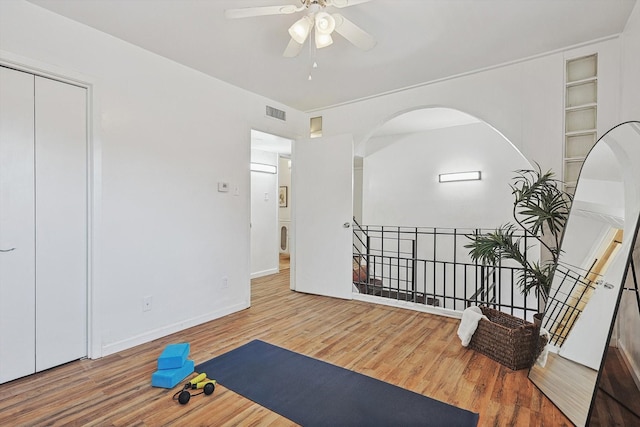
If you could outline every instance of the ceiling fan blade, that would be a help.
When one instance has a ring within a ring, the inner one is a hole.
[[[297,42],[292,38],[291,39],[285,50],[283,54],[284,57],[291,57],[289,58],[296,57],[300,53],[304,45]]]
[[[304,9],[304,6],[298,8],[294,5],[285,5],[281,6],[275,6],[253,7],[233,9],[225,9],[225,17],[228,19],[234,19],[269,15],[292,14],[300,11]]]
[[[365,51],[373,48],[377,43],[373,37],[355,24],[337,13],[332,14],[336,22],[335,31],[357,47]]]
[[[372,0],[328,0],[327,2],[327,6],[333,6],[338,8],[342,8],[352,6],[359,4],[370,2]]]

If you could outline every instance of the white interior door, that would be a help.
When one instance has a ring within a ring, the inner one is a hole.
[[[33,373],[35,366],[35,281],[34,184],[34,75],[0,67],[0,251],[0,327],[0,383]]]
[[[292,288],[297,291],[348,299],[352,299],[352,231],[351,226],[353,215],[353,140],[350,134],[332,137],[327,137],[296,141],[294,145],[293,178],[292,188],[293,192],[294,253],[292,269]]]
[[[36,370],[39,371],[87,356],[87,167],[86,89],[37,76],[35,81],[36,93],[36,155],[35,159],[36,195]]]

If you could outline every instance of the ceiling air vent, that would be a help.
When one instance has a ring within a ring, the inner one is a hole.
[[[266,115],[283,121],[286,121],[286,112],[267,105],[266,108]]]

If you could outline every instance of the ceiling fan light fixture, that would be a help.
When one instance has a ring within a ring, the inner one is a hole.
[[[325,35],[330,35],[334,31],[336,26],[336,22],[333,16],[328,13],[324,12],[320,12],[315,15],[315,24],[316,32]]]
[[[324,34],[320,33],[316,28],[315,37],[315,44],[318,49],[326,47],[331,45],[333,42],[332,36],[328,34]]]
[[[310,32],[313,25],[313,20],[308,16],[304,16],[293,24],[288,31],[290,35],[297,43],[302,44],[305,42]]]

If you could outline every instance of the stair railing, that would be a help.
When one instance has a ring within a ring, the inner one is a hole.
[[[537,295],[522,296],[517,286],[517,280],[524,272],[518,265],[504,265],[488,266],[472,261],[464,245],[468,243],[467,236],[486,232],[482,230],[360,225],[354,218],[353,260],[355,265],[364,267],[358,275],[354,274],[354,282],[359,292],[386,298],[435,306],[460,312],[470,305],[488,304],[493,307],[521,317],[531,317],[538,312]],[[530,245],[523,233],[523,245]]]

